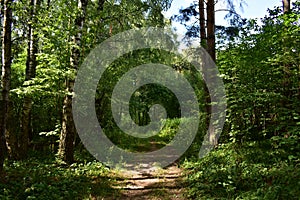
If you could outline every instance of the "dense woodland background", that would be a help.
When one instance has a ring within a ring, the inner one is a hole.
[[[123,133],[113,122],[110,106],[110,99],[112,91],[119,78],[130,69],[138,65],[148,63],[162,63],[174,68],[188,79],[196,92],[202,114],[197,137],[193,144],[177,163],[185,172],[185,199],[298,199],[300,195],[300,143],[300,0],[292,4],[289,0],[282,0],[283,6],[269,9],[261,22],[251,19],[243,19],[235,10],[237,1],[225,0],[227,7],[223,12],[228,12],[227,18],[231,25],[226,27],[215,24],[215,5],[219,1],[207,0],[196,1],[190,7],[182,9],[170,19],[164,18],[162,12],[170,8],[172,0],[1,0],[1,34],[2,68],[1,80],[0,165],[0,199],[93,199],[92,197],[104,198],[118,192],[110,186],[114,180],[110,177],[113,171],[93,158],[87,151],[77,135],[72,116],[72,103],[73,89],[76,73],[84,59],[95,46],[111,36],[126,30],[152,26],[171,29],[172,21],[178,21],[187,27],[185,42],[199,42],[207,51],[217,65],[226,88],[227,105],[225,126],[215,149],[202,159],[197,158],[202,139],[206,131],[209,118],[211,101],[202,77],[183,59],[157,49],[146,49],[132,52],[115,61],[105,72],[99,83],[96,96],[96,108],[99,121],[107,136],[117,145],[130,151],[147,152],[163,147],[171,141],[177,130],[180,122],[184,123],[190,119],[180,119],[179,105],[173,93],[166,88],[155,85],[146,85],[134,93],[130,103],[131,119],[121,119],[125,122],[133,119],[139,125],[149,124],[148,112],[151,105],[159,103],[167,109],[168,118],[165,126],[158,135],[145,139],[137,139]],[[245,10],[247,1],[238,1]]]

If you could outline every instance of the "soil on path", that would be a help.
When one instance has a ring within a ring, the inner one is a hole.
[[[157,167],[153,167],[148,169],[142,168],[144,169],[126,170],[120,170],[119,174],[117,178],[116,185],[112,186],[120,191],[118,197],[113,197],[110,199],[131,200],[182,200],[187,199],[183,197],[184,191],[184,187],[182,179],[182,169],[181,169],[175,165],[173,165],[165,169],[162,169]]]

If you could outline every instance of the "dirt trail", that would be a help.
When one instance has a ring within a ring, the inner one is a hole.
[[[147,169],[124,170],[119,173],[120,175],[117,180],[117,184],[113,188],[120,189],[121,193],[117,199],[128,200],[180,200],[187,199],[183,197],[184,189],[182,178],[182,169],[178,168],[178,167],[174,165],[164,169],[158,168],[158,167]]]

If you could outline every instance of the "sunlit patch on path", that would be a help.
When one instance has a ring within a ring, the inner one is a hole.
[[[163,199],[164,200],[181,200],[185,199],[183,196],[184,190],[184,186],[182,180],[182,170],[174,165],[164,169],[157,167],[152,167],[147,169],[146,166],[142,166],[139,168],[131,170],[120,170],[119,174],[120,174],[117,180],[117,184],[113,187],[120,190],[120,195],[119,199],[138,199],[142,200],[146,199],[157,200]]]

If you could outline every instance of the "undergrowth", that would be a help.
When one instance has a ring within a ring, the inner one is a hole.
[[[287,142],[286,143],[289,148],[279,147],[277,141],[271,140],[257,142],[250,142],[242,144],[230,143],[219,146],[207,156],[200,160],[186,161],[183,165],[186,171],[185,180],[188,187],[188,198],[193,199],[283,199],[298,199],[300,195],[300,152],[300,146],[298,142],[293,145]]]
[[[102,198],[106,196],[117,196],[119,192],[110,186],[114,183],[114,179],[110,177],[110,170],[99,162],[90,159],[80,160],[70,166],[66,165],[62,162],[56,159],[54,155],[51,154],[47,155],[43,155],[31,155],[31,158],[23,161],[7,161],[5,164],[5,172],[6,170],[5,180],[2,180],[0,184],[0,199],[43,199],[47,200],[68,199],[72,200],[77,199],[87,199]]]

